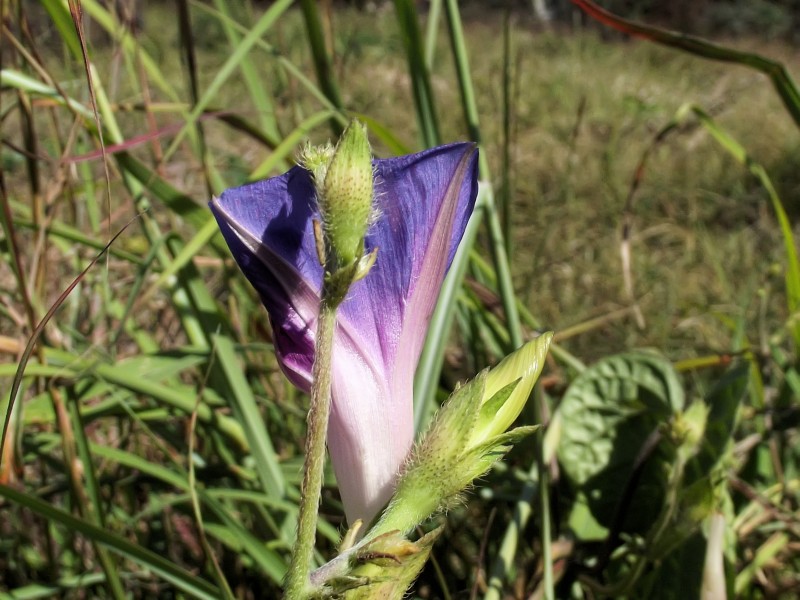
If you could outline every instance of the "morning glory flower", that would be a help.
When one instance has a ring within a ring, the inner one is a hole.
[[[414,439],[412,390],[415,371],[438,293],[474,206],[477,193],[477,153],[472,144],[458,143],[407,156],[373,161],[374,185],[373,221],[364,240],[365,255],[378,248],[376,263],[363,279],[354,283],[339,308],[333,354],[332,408],[328,432],[328,445],[349,524],[361,519],[368,524],[389,499]],[[235,259],[262,299],[273,326],[275,351],[283,371],[293,383],[306,392],[310,391],[316,324],[323,274],[315,246],[314,221],[321,219],[311,174],[303,167],[294,167],[282,176],[228,190],[210,204]]]

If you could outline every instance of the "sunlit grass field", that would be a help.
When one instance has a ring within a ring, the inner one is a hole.
[[[341,6],[318,15],[337,99],[319,83],[302,10],[273,4],[274,19],[239,56],[249,30],[265,19],[262,5],[184,2],[188,20],[170,5],[143,2],[126,25],[102,3],[85,2],[81,29],[94,78],[91,94],[78,35],[65,3],[44,1],[20,4],[3,41],[2,136],[3,237],[0,267],[0,415],[5,416],[15,374],[36,326],[58,299],[64,299],[33,347],[7,429],[0,482],[0,595],[4,598],[220,598],[226,580],[235,598],[278,598],[294,530],[307,400],[284,380],[272,352],[267,315],[228,254],[205,205],[225,188],[287,170],[303,141],[324,142],[351,116],[364,118],[380,158],[425,148],[405,42],[408,32],[389,3],[365,12]],[[723,493],[715,488],[714,509],[728,518],[725,572],[730,598],[791,598],[800,593],[798,496],[796,322],[786,290],[787,239],[763,183],[685,107],[698,106],[769,175],[795,233],[800,193],[800,131],[764,75],[740,65],[716,63],[643,41],[538,24],[526,13],[468,7],[461,16],[479,124],[464,122],[464,92],[444,17],[432,36],[426,13],[419,16],[440,143],[479,138],[503,239],[483,223],[453,308],[454,327],[436,333],[448,341],[431,402],[514,348],[515,338],[553,329],[558,343],[545,371],[538,399],[554,415],[585,367],[618,354],[644,348],[659,352],[688,401],[719,409],[713,390],[731,399],[724,432],[712,480],[736,480]],[[581,521],[581,493],[548,450],[550,513],[543,518],[536,483],[537,446],[521,445],[448,515],[446,530],[413,593],[420,598],[544,598],[542,568],[553,568],[558,598],[631,597],[692,598],[703,572],[680,565],[702,565],[708,522],[683,516],[698,508],[684,492],[704,478],[673,456],[647,468],[665,472],[666,521],[687,536],[667,542],[656,535],[658,507],[645,525]],[[332,557],[344,520],[331,474],[321,507],[320,558]],[[797,48],[753,38],[718,41],[783,62],[791,74],[800,76]],[[654,558],[618,595],[596,585],[625,579],[637,552]],[[502,543],[521,504],[533,509],[508,555]],[[115,233],[128,227],[66,297],[60,296]],[[548,519],[555,567],[542,567],[542,519]],[[513,297],[504,290],[496,243],[507,249]],[[630,514],[640,517],[636,484],[626,490]],[[740,389],[718,387],[738,364]],[[509,301],[522,315],[516,326],[508,316]],[[559,445],[555,427],[544,438]],[[641,449],[631,441],[630,463]]]

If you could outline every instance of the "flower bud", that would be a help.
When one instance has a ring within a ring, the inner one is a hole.
[[[510,431],[506,431],[520,413],[543,367],[544,361],[553,333],[546,333],[517,350],[492,369],[481,372],[472,380],[455,390],[447,402],[437,414],[415,450],[398,482],[395,494],[380,520],[368,535],[372,536],[395,530],[406,533],[436,511],[446,508],[476,478],[482,475],[516,442],[535,431],[537,427],[519,427]]]
[[[299,154],[298,161],[303,167],[311,173],[316,189],[320,189],[325,180],[328,167],[333,157],[334,152],[334,148],[330,142],[323,145],[315,146],[308,143],[303,147]]]
[[[342,135],[327,166],[313,170],[327,242],[340,267],[350,265],[361,258],[363,251],[363,243],[372,212],[373,196],[373,169],[366,127],[357,120],[353,120]],[[319,181],[318,175],[324,175],[324,180]]]
[[[472,443],[477,444],[502,433],[508,429],[520,413],[532,391],[534,385],[543,368],[546,355],[553,336],[552,332],[546,332],[506,357],[487,374],[484,397],[477,424],[472,436]],[[520,382],[515,387],[510,386],[516,381]]]

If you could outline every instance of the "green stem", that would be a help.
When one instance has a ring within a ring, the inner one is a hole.
[[[505,237],[492,194],[486,196],[484,207],[489,235],[492,248],[500,295],[507,321],[510,340],[509,352],[520,347],[524,342],[518,312],[516,308],[516,299],[511,276],[510,265],[506,251]],[[481,135],[476,97],[472,80],[461,18],[457,0],[447,0],[445,5],[452,49],[458,77],[465,120],[471,139],[481,145]],[[488,182],[492,180],[489,169],[486,153],[482,151],[479,156],[479,170],[481,179]]]
[[[544,431],[540,429],[537,433],[537,457],[536,464],[539,480],[538,490],[541,515],[540,522],[541,532],[543,575],[543,590],[545,600],[555,600],[555,594],[553,569],[551,520],[550,509],[550,474],[548,470],[548,466],[543,457],[544,449]],[[537,399],[540,403],[544,404],[545,400],[540,392]]]
[[[315,68],[320,87],[325,95],[336,108],[341,110],[343,106],[340,93],[334,74],[330,56],[327,47],[321,18],[319,12],[317,0],[302,0],[300,4],[302,9]],[[340,136],[343,129],[336,117],[331,117],[330,125],[335,136]]]
[[[524,483],[514,508],[514,513],[505,533],[489,574],[488,588],[482,600],[500,600],[503,595],[504,586],[509,577],[521,534],[533,513],[534,501],[540,482],[535,482],[539,472],[538,461],[528,471],[528,480]]]
[[[313,380],[308,418],[308,428],[304,466],[304,477],[302,482],[298,521],[298,530],[287,578],[286,593],[287,600],[300,600],[308,597],[312,587],[309,579],[313,564],[313,557],[316,535],[318,508],[320,502],[328,423],[331,405],[331,372],[333,337],[335,328],[337,303],[326,298],[327,294],[323,293],[324,297],[320,305],[315,352],[315,360],[312,373]]]
[[[394,0],[397,21],[400,33],[406,50],[417,118],[424,148],[432,148],[440,143],[440,137],[432,87],[429,74],[425,61],[425,53],[415,3],[411,0]]]

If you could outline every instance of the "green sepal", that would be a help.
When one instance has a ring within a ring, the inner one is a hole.
[[[497,436],[471,449],[462,455],[445,481],[448,481],[442,487],[447,486],[452,490],[448,497],[454,496],[471,484],[473,480],[483,475],[519,441],[532,434],[540,428],[536,426],[523,426]]]
[[[484,394],[487,369],[477,374],[474,378],[463,385],[458,386],[436,414],[428,430],[424,435],[419,445],[412,454],[411,465],[417,462],[424,456],[434,455],[445,456],[456,455],[461,452],[468,446],[479,417],[481,404]]]
[[[393,532],[370,544],[355,561],[361,561],[352,570],[352,576],[366,583],[343,593],[344,600],[400,600],[406,596],[406,592],[417,577],[428,558],[434,543],[443,530],[442,526],[425,535],[416,542],[409,542],[397,532]],[[394,544],[401,552],[392,556]]]
[[[487,422],[492,419],[509,399],[520,382],[523,378],[518,378],[502,388],[481,406],[479,417],[480,422]]]

